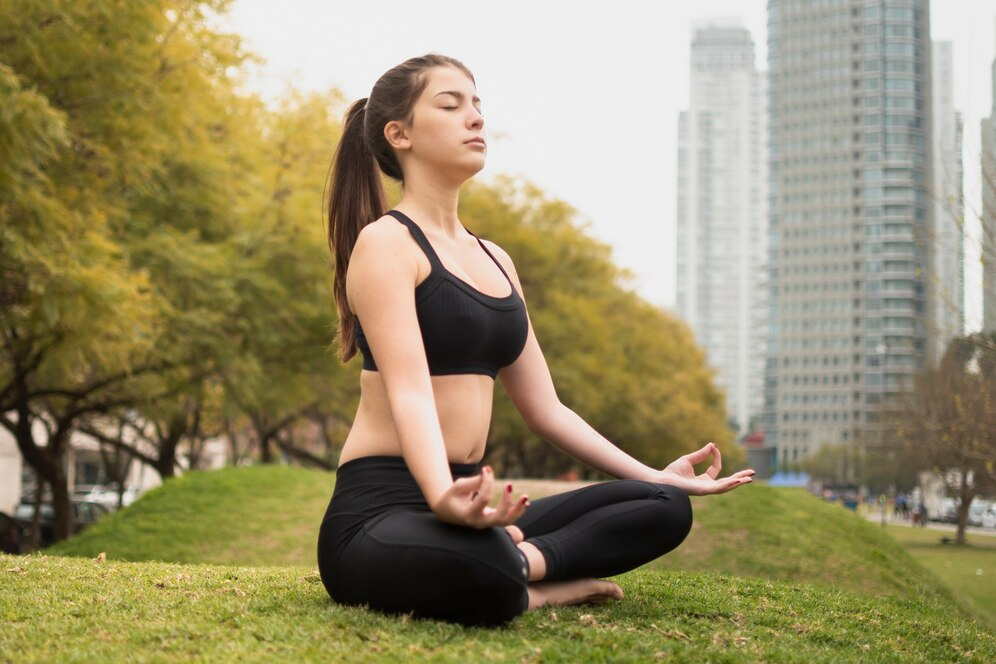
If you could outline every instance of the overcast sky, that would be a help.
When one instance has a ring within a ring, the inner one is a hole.
[[[267,61],[253,76],[251,87],[272,98],[291,85],[304,89],[340,88],[350,100],[366,96],[380,74],[409,57],[435,51],[461,59],[475,74],[489,138],[488,165],[478,177],[486,180],[497,174],[521,175],[576,208],[594,235],[612,246],[615,261],[635,273],[631,285],[647,300],[670,308],[674,303],[677,119],[688,103],[689,49],[694,26],[710,19],[739,17],[754,37],[758,68],[766,69],[766,2],[762,0],[700,0],[693,2],[630,0],[503,0],[499,2],[407,1],[236,0],[223,25],[245,37],[248,47]],[[979,209],[979,122],[990,110],[990,71],[996,38],[996,4],[991,0],[934,0],[931,11],[933,39],[953,40],[955,60],[955,104],[965,117],[966,194],[971,213]],[[969,290],[969,328],[976,327],[981,306],[978,287]],[[968,283],[978,283],[977,254],[970,255]]]

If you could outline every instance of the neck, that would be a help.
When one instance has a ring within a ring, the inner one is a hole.
[[[457,213],[459,200],[460,184],[445,182],[437,178],[419,177],[419,173],[407,174],[402,198],[395,207],[421,225],[431,227],[450,237],[456,237],[463,233],[463,228],[458,219]]]

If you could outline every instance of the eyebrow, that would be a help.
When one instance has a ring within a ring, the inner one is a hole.
[[[462,100],[465,96],[462,92],[456,91],[442,91],[433,96],[435,97],[446,94],[451,95],[457,98],[457,100]],[[475,95],[472,100],[474,102],[480,103],[481,99]]]

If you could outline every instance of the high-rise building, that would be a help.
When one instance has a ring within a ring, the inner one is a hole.
[[[754,46],[750,33],[737,22],[727,20],[697,26],[691,47],[690,108],[679,116],[676,309],[693,331],[726,395],[729,419],[743,433],[762,412],[764,291],[766,248],[766,121],[764,76],[755,69]]]
[[[992,111],[990,117],[981,121],[981,153],[983,206],[981,247],[983,267],[983,331],[988,332],[996,331],[996,58],[992,64]]]
[[[933,269],[928,278],[933,314],[931,320],[933,327],[929,332],[933,342],[929,350],[931,363],[940,359],[950,339],[964,334],[964,212],[962,146],[963,121],[960,113],[954,109],[953,50],[951,41],[937,41],[933,43],[931,85],[933,94],[932,119],[933,160],[933,184],[931,194],[933,202],[933,229],[928,238],[933,248]]]
[[[765,381],[765,429],[781,463],[795,463],[825,443],[875,444],[881,403],[902,390],[927,360],[932,311],[929,296],[932,167],[929,0],[768,0],[770,169],[769,331]]]

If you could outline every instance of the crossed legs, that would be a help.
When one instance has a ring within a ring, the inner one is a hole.
[[[674,549],[685,539],[691,527],[692,512],[687,496],[675,487],[631,480],[623,480],[599,484],[535,501],[516,525],[506,529],[529,564],[528,608],[583,603],[596,603],[622,598],[622,590],[617,584],[597,579],[633,569]]]

